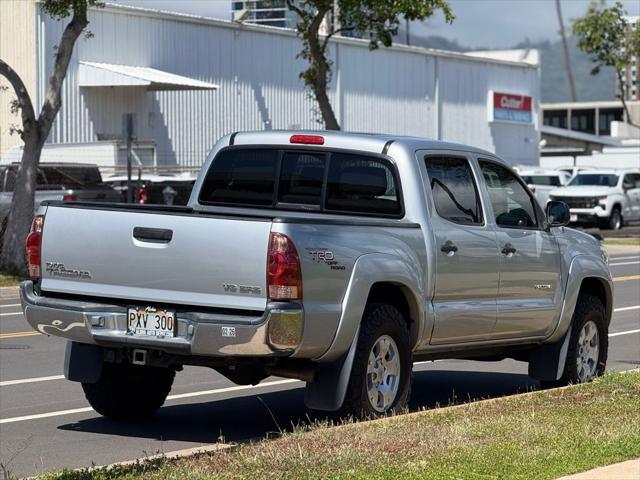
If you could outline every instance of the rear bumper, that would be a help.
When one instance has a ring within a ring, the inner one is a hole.
[[[40,296],[35,293],[33,282],[25,280],[19,287],[24,314],[31,327],[43,334],[58,336],[77,342],[115,348],[144,348],[185,355],[224,357],[229,356],[288,356],[295,352],[301,341],[304,318],[302,306],[295,304],[271,303],[260,317],[251,317],[193,311],[178,311],[176,315],[177,324],[175,338],[158,338],[131,334],[127,329],[126,308],[120,305]]]

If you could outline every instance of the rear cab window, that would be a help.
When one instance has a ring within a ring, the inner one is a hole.
[[[553,186],[557,187],[561,186],[561,181],[559,175],[522,175],[521,177],[526,184],[530,185],[549,186]]]
[[[338,151],[323,151],[271,148],[233,147],[222,150],[213,161],[205,177],[199,196],[199,204],[210,205],[316,211],[331,213],[391,217],[399,218],[404,216],[397,173],[393,164],[386,158],[373,155]]]

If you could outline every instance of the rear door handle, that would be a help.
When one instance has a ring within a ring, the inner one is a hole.
[[[458,247],[454,245],[452,241],[447,241],[441,246],[440,250],[448,255],[453,255],[454,253],[458,251]]]
[[[508,243],[503,247],[502,252],[504,255],[511,256],[516,253],[516,248],[513,247],[512,244]]]
[[[173,231],[169,229],[162,229],[143,227],[134,227],[133,232],[133,237],[140,241],[154,243],[169,243],[172,239]]]

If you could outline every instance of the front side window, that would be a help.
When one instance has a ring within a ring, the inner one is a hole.
[[[536,227],[537,225],[534,203],[526,188],[520,183],[515,175],[506,168],[495,163],[480,160],[480,165],[491,201],[497,226],[514,228]]]
[[[360,154],[322,151],[289,151],[272,148],[233,148],[221,151],[211,165],[203,183],[199,197],[200,203],[216,205],[269,207],[282,209],[305,210],[311,209],[329,212],[387,216],[401,216],[402,208],[396,174],[388,160]]]
[[[481,205],[470,166],[466,159],[455,157],[426,157],[425,160],[435,207],[439,216],[454,223],[467,224],[483,224]]]

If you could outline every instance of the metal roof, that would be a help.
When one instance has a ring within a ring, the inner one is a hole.
[[[218,90],[218,85],[163,71],[155,68],[80,61],[79,73],[80,77],[79,82],[79,87],[96,87],[143,86],[152,91],[167,90]]]

